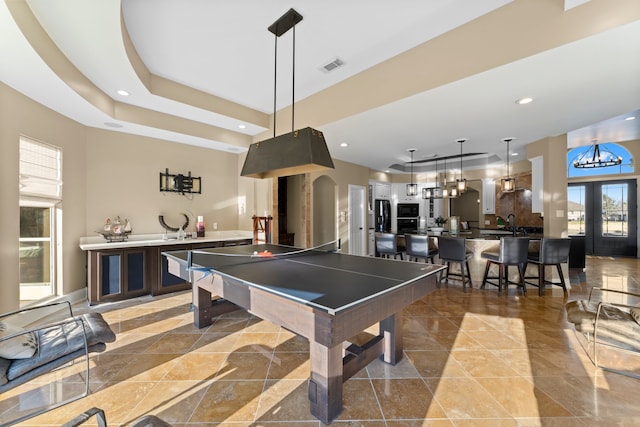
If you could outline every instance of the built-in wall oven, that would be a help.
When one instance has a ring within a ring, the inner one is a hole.
[[[414,218],[397,218],[397,234],[416,234],[418,231],[418,217]]]
[[[419,218],[419,203],[398,203],[397,208],[397,214],[396,218],[397,232],[399,234],[414,234],[418,232]]]
[[[397,218],[417,218],[419,215],[419,203],[397,203]]]

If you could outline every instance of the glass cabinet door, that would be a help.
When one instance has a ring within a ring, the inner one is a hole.
[[[100,265],[100,279],[101,283],[100,290],[100,296],[104,296],[118,294],[122,292],[122,279],[121,275],[122,267],[122,257],[121,253],[111,253],[107,254],[101,254],[99,259]]]
[[[126,267],[127,277],[127,285],[126,292],[141,291],[145,289],[146,278],[145,271],[145,253],[141,251],[139,252],[130,252],[126,253],[127,269]]]

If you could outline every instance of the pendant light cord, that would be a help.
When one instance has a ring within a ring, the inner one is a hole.
[[[277,108],[276,102],[277,86],[277,44],[278,37],[279,36],[275,35],[274,60],[274,90],[273,109],[274,113],[273,115],[274,119],[273,128],[273,137],[276,138],[276,130]],[[292,113],[292,117],[291,121],[292,125],[292,133],[295,129],[294,123],[295,113],[295,46],[295,24],[292,28],[293,32],[293,50],[292,59],[293,57],[292,66],[292,107],[291,105]]]
[[[463,150],[462,148],[463,142],[460,142],[460,179],[462,182],[462,158]]]
[[[507,140],[507,177],[509,180],[510,176],[510,171],[509,156],[509,152],[510,140]]]
[[[292,107],[291,105],[292,113],[292,117],[291,121],[292,125],[292,132],[294,132],[294,123],[295,101],[295,51],[296,53],[295,42],[296,26],[294,25],[292,29],[293,29],[293,48],[292,59],[293,57],[292,66]]]
[[[273,137],[276,138],[276,123],[277,109],[276,105],[277,83],[277,45],[278,35],[274,34],[275,39],[274,60],[274,87],[273,110]]]

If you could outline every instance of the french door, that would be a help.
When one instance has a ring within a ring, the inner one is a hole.
[[[604,181],[570,184],[568,190],[569,207],[568,212],[568,227],[570,235],[580,234],[585,236],[585,251],[587,255],[610,256],[637,256],[637,186],[636,179],[627,180]]]

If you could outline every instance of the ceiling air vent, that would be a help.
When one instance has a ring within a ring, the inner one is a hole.
[[[322,69],[327,72],[328,72],[332,71],[341,66],[345,64],[344,63],[341,59],[337,58],[335,58],[335,59],[326,64],[322,66]]]

